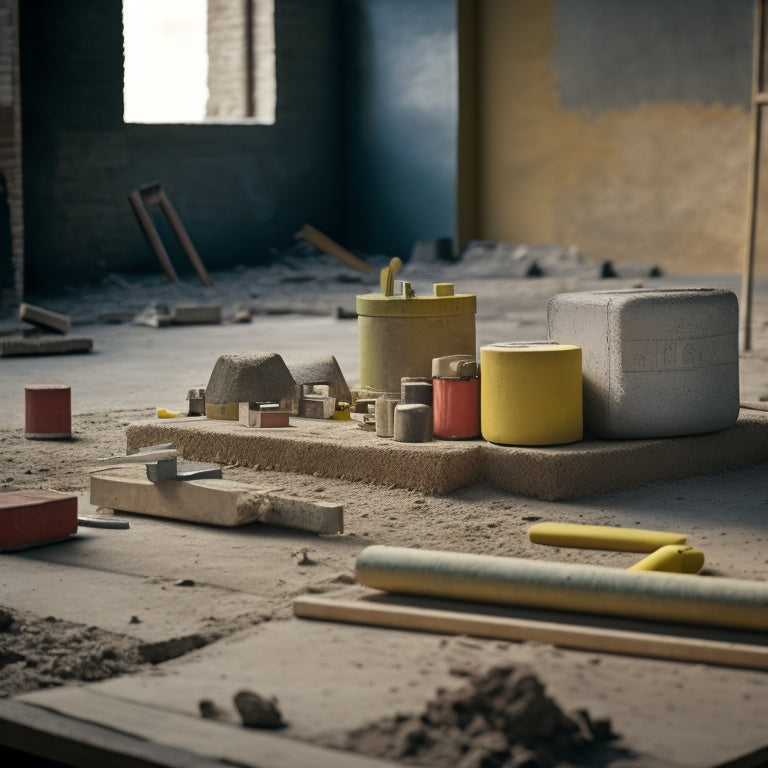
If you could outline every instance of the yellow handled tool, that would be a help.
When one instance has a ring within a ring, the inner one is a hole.
[[[544,522],[532,526],[529,530],[530,542],[554,546],[650,553],[666,545],[678,545],[687,543],[685,534],[605,526]]]
[[[703,552],[691,546],[685,545],[667,545],[661,547],[629,568],[628,571],[661,571],[673,573],[698,574],[704,564],[704,556]]]

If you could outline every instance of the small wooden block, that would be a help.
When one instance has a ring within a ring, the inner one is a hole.
[[[305,418],[324,419],[328,419],[332,418],[335,412],[335,397],[313,396],[308,397],[302,397],[299,402],[299,416]]]
[[[65,315],[47,310],[40,307],[24,303],[21,303],[19,309],[19,319],[32,324],[43,329],[60,333],[65,334],[69,331],[71,322],[69,317]]]
[[[0,550],[22,548],[64,538],[77,532],[78,525],[77,514],[78,504],[76,495],[41,490],[9,492],[0,494]]]

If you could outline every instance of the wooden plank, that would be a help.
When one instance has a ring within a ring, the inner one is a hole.
[[[47,331],[53,331],[57,333],[64,334],[69,332],[71,324],[71,320],[69,316],[26,303],[21,303],[19,307],[19,319]]]
[[[309,224],[305,224],[302,228],[295,236],[298,239],[303,239],[316,247],[320,250],[336,259],[344,265],[364,274],[370,274],[374,271],[373,267],[360,259],[349,251],[321,232]]]
[[[81,768],[101,768],[108,765],[112,768],[149,768],[156,765],[165,768],[221,768],[221,763],[195,754],[185,749],[157,744],[112,729],[85,722],[29,704],[9,699],[0,699],[0,745],[34,756]]]
[[[751,350],[752,316],[755,253],[757,233],[757,208],[759,188],[759,176],[762,136],[762,111],[759,99],[763,92],[763,68],[765,35],[764,30],[764,12],[765,0],[755,0],[753,39],[752,78],[749,148],[749,166],[747,190],[747,209],[746,238],[740,295],[742,348],[745,352]]]
[[[143,465],[130,465],[93,470],[90,475],[90,504],[122,511],[223,526],[236,526],[259,522],[310,531],[321,534],[332,534],[343,531],[343,507],[332,503],[290,496],[282,496],[271,489],[223,479],[177,480],[173,479],[150,482]]]
[[[211,287],[213,283],[205,267],[174,208],[161,186],[158,191],[160,205],[170,223],[173,230],[176,235],[201,282],[206,286]]]
[[[575,649],[763,670],[768,668],[768,647],[764,646],[599,627],[541,621],[488,614],[469,613],[408,605],[374,602],[370,600],[345,600],[311,596],[294,599],[294,614],[298,617],[455,635],[464,634],[477,637],[513,641],[542,642]]]
[[[223,760],[227,763],[262,768],[394,768],[392,763],[360,754],[331,749],[292,739],[288,735],[276,734],[182,714],[118,698],[90,688],[71,686],[55,690],[38,692],[24,696],[26,705],[34,704],[71,716],[68,721],[76,723],[72,718],[88,721],[148,740],[147,755],[150,759],[157,755],[154,761],[141,764],[125,763],[130,768],[136,765],[166,765],[172,768],[188,765],[192,768],[208,768],[211,759]],[[183,750],[200,762],[181,763],[161,763],[164,749]],[[86,764],[95,766],[116,765],[123,768],[122,764],[103,761]],[[0,699],[0,725],[7,709]],[[0,737],[11,738],[0,731]]]

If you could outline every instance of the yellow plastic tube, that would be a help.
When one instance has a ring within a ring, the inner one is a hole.
[[[582,439],[582,370],[581,349],[576,346],[539,342],[533,343],[502,343],[482,346],[480,356],[480,370],[481,431],[484,439],[491,442],[508,445],[531,446],[571,443]]]
[[[686,534],[607,526],[587,525],[567,523],[543,522],[529,528],[529,540],[534,543],[555,546],[634,552],[653,552],[666,545],[681,545],[686,543]]]
[[[694,574],[699,573],[704,564],[704,556],[703,552],[691,546],[685,545],[667,545],[661,547],[629,568],[628,571],[661,571],[675,573]]]
[[[404,548],[373,545],[364,549],[356,560],[356,577],[359,582],[373,588],[393,592],[451,599],[638,618],[658,621],[728,627],[759,631],[768,631],[768,582],[745,581],[725,578],[701,578],[695,576],[642,571],[632,572],[617,568]]]

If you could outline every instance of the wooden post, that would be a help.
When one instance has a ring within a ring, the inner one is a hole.
[[[759,170],[761,151],[762,107],[766,102],[766,96],[763,92],[763,77],[762,68],[764,56],[764,0],[755,0],[755,13],[753,46],[750,139],[750,150],[747,201],[747,224],[745,258],[743,268],[740,301],[740,308],[742,339],[742,349],[748,352],[751,348],[752,302],[757,216],[757,203],[759,187]]]

